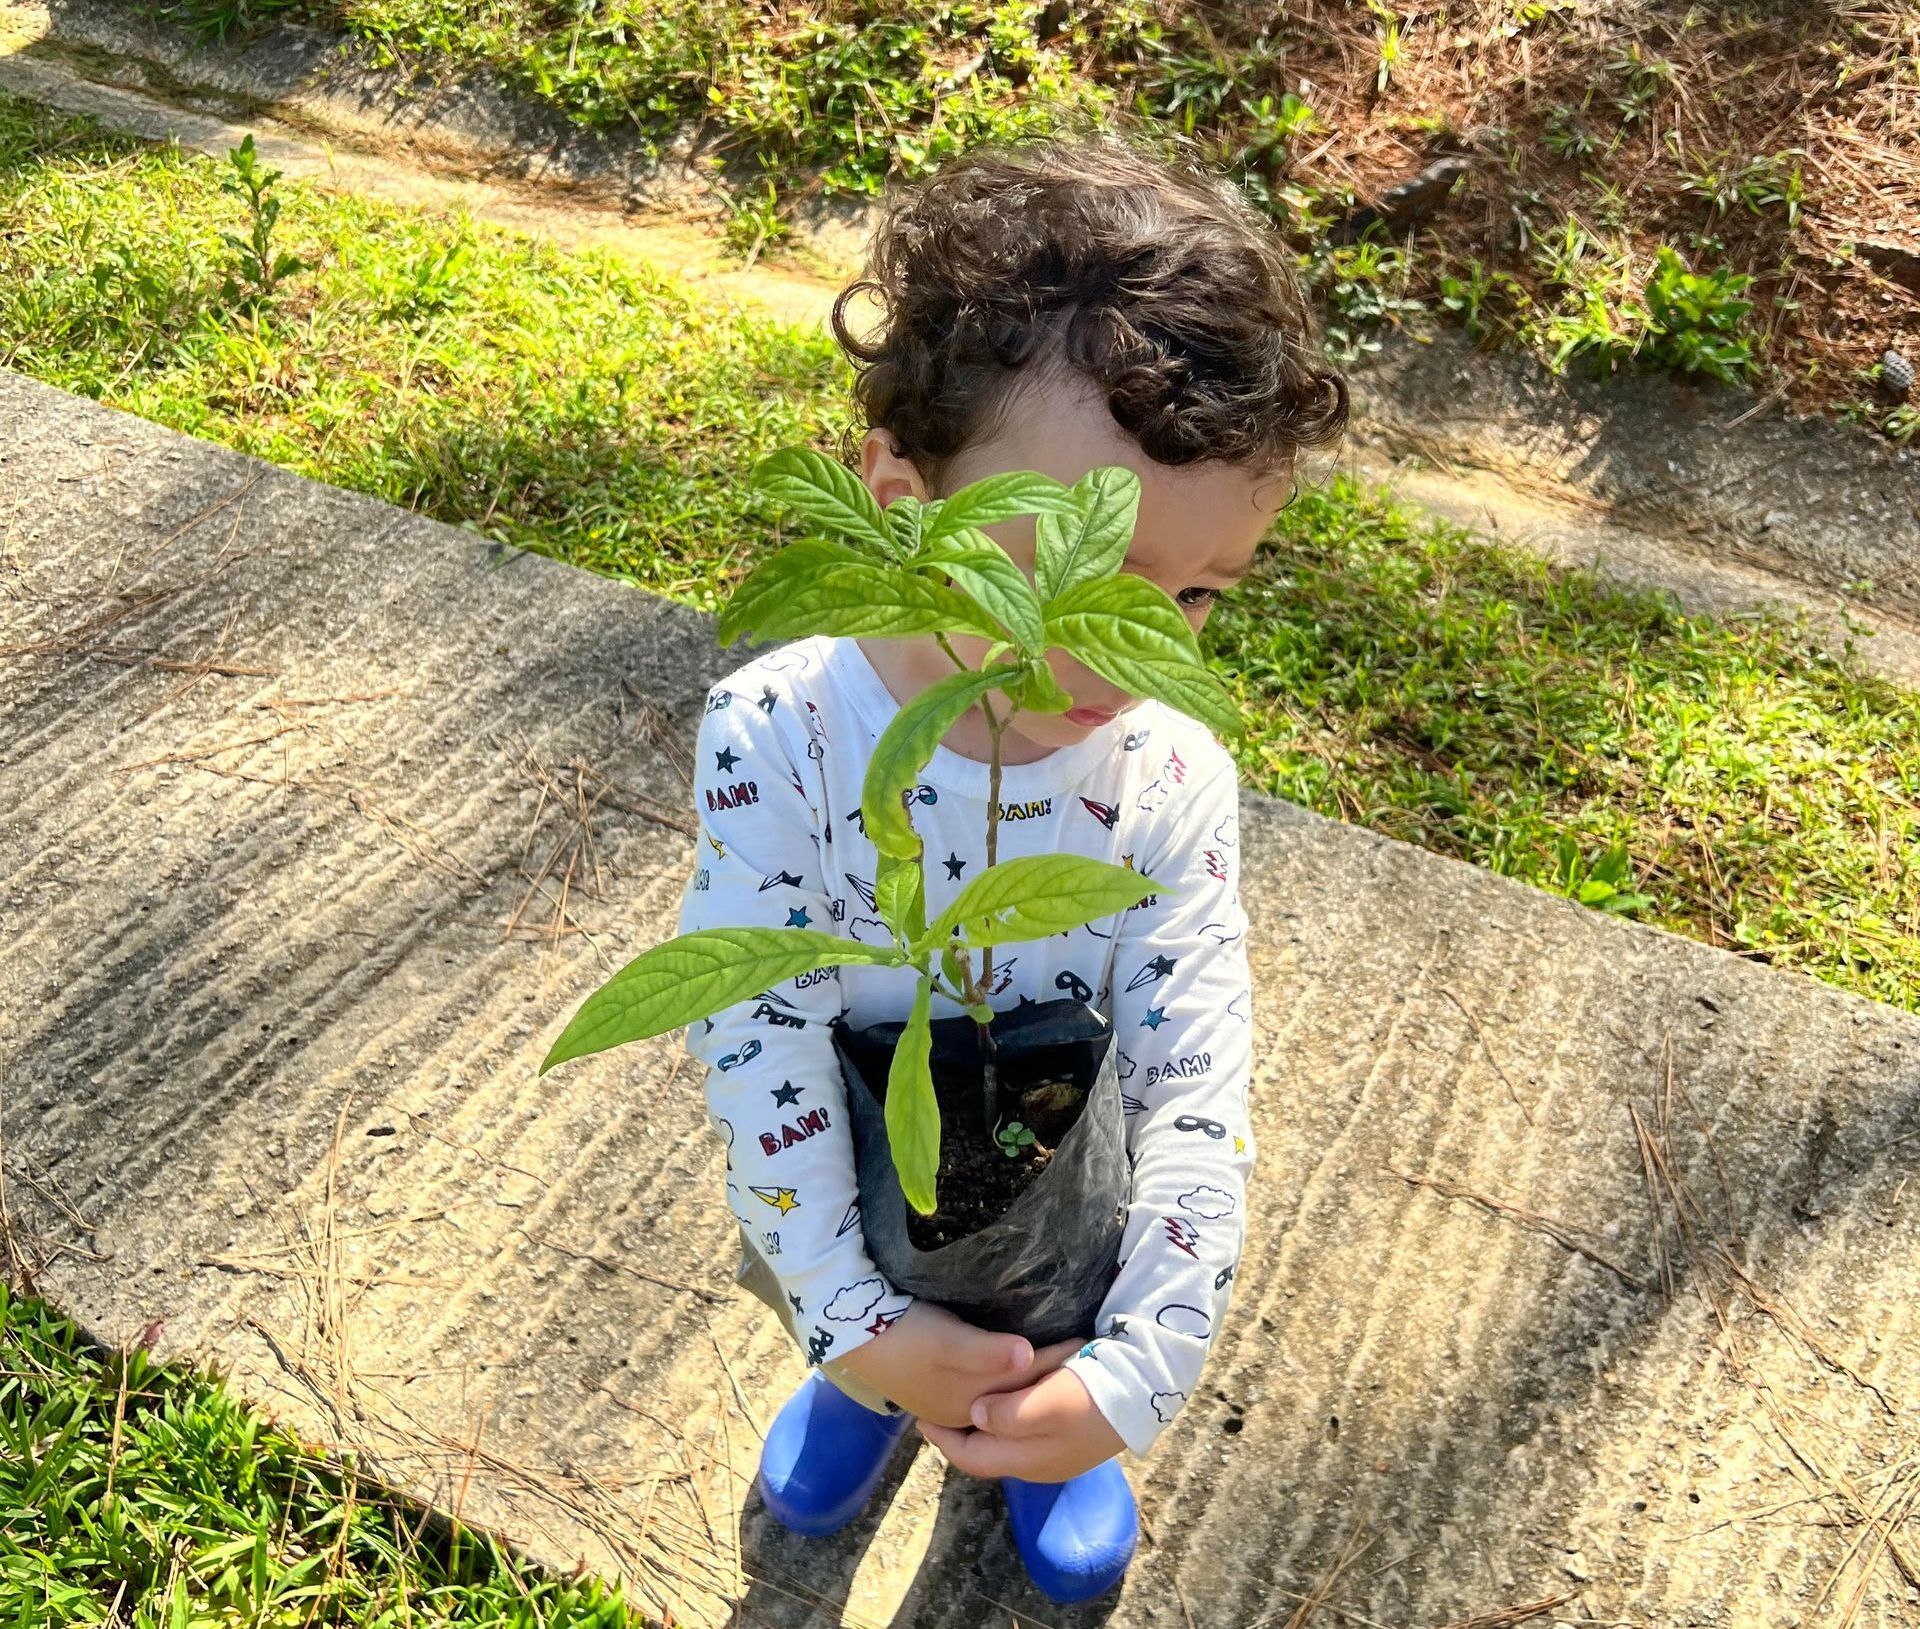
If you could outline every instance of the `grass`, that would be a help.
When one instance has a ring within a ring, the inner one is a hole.
[[[562,1582],[531,1568],[492,1539],[361,1480],[351,1461],[336,1466],[235,1399],[220,1377],[153,1363],[144,1348],[102,1353],[46,1304],[0,1287],[0,1591],[6,1623],[42,1629],[103,1623],[134,1629],[187,1629],[187,1625],[301,1626],[317,1622],[350,1623],[367,1628],[472,1624],[527,1629],[617,1629],[636,1621],[618,1591],[591,1577]]]
[[[0,98],[0,363],[313,476],[710,608],[774,534],[742,480],[752,460],[779,444],[834,441],[846,411],[848,374],[831,342],[710,304],[667,280],[488,229],[286,186],[271,252],[307,263],[266,299],[227,288],[249,237],[246,210],[212,161],[104,135],[89,123]],[[1276,529],[1257,578],[1214,619],[1209,641],[1258,720],[1242,759],[1251,780],[1290,799],[1579,899],[1920,1011],[1920,870],[1902,861],[1920,848],[1920,702],[1825,653],[1807,627],[1775,618],[1707,619],[1412,516],[1375,494],[1339,484],[1298,500]]]
[[[1254,587],[1208,624],[1212,651],[1235,672],[1260,729],[1243,759],[1251,780],[1286,798],[1584,901],[1920,1011],[1920,769],[1920,698],[1860,676],[1827,651],[1803,620],[1688,617],[1669,597],[1621,588],[1416,518],[1381,495],[1341,482],[1301,496],[1285,515]]]
[[[269,302],[238,311],[226,290],[244,262],[226,238],[249,234],[246,206],[221,187],[221,167],[194,154],[112,138],[85,123],[0,97],[0,363],[189,433],[504,541],[551,551],[592,569],[708,606],[760,527],[739,477],[747,459],[782,444],[824,437],[843,387],[833,354],[772,324],[743,320],[675,283],[600,255],[573,256],[487,228],[277,184],[279,241],[311,265]]]
[[[1920,290],[1861,255],[1861,240],[1902,243],[1920,267],[1920,240],[1898,225],[1920,211],[1920,23],[1902,0],[1812,6],[1745,0],[1715,7],[1624,5],[1608,0],[1456,0],[1442,8],[1353,0],[1195,5],[1162,0],[751,0],[144,0],[152,15],[223,37],[281,15],[336,28],[369,59],[431,77],[485,72],[591,128],[622,128],[656,149],[672,133],[698,125],[725,159],[734,226],[743,249],[780,239],[796,201],[812,192],[873,195],[889,177],[922,175],[978,137],[1047,129],[1116,109],[1192,139],[1210,162],[1234,174],[1293,240],[1348,347],[1417,310],[1459,316],[1459,286],[1484,282],[1498,294],[1468,321],[1478,339],[1530,347],[1553,367],[1641,365],[1764,387],[1907,441],[1917,420],[1874,395],[1879,355],[1890,345],[1920,357]],[[1430,217],[1373,229],[1403,254],[1376,296],[1354,289],[1351,264],[1327,252],[1327,227],[1443,154],[1467,155],[1471,169]],[[1594,246],[1567,278],[1543,270],[1537,250],[1572,231]],[[1677,302],[1659,297],[1681,276],[1703,280]]]

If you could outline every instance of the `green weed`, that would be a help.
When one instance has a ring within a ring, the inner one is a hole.
[[[272,298],[284,280],[308,268],[308,263],[292,253],[276,248],[272,239],[282,206],[271,190],[283,172],[263,168],[257,158],[253,136],[249,134],[227,154],[233,173],[222,178],[222,190],[242,201],[247,209],[249,233],[245,238],[223,231],[220,239],[237,253],[237,275],[229,275],[222,283],[222,298],[229,304],[251,311]]]
[[[1804,183],[1797,150],[1734,162],[1730,155],[1721,155],[1710,164],[1681,170],[1681,190],[1707,201],[1716,219],[1739,206],[1756,215],[1771,207],[1781,207],[1790,227],[1798,223],[1804,199]]]
[[[1677,372],[1703,374],[1725,383],[1739,383],[1755,370],[1752,336],[1746,330],[1746,319],[1752,307],[1746,293],[1752,278],[1723,268],[1704,274],[1692,273],[1670,245],[1657,250],[1655,267],[1645,283],[1646,327],[1640,350],[1651,361]]]
[[[1349,362],[1366,353],[1380,350],[1380,331],[1406,315],[1423,309],[1421,302],[1405,293],[1411,272],[1409,258],[1403,249],[1368,238],[1351,245],[1328,247],[1307,260],[1309,279],[1322,297],[1327,313],[1324,336],[1327,352],[1338,361]]]

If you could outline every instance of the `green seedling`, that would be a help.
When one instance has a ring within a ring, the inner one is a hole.
[[[985,1124],[994,1122],[990,991],[994,947],[1056,935],[1124,911],[1165,887],[1129,868],[1085,857],[1052,854],[996,860],[1001,737],[1018,710],[1063,713],[1074,703],[1055,683],[1047,654],[1059,649],[1129,694],[1159,700],[1230,736],[1242,733],[1237,709],[1203,658],[1182,608],[1158,586],[1121,571],[1136,526],[1140,479],[1121,465],[1096,468],[1071,487],[1034,472],[1003,472],[927,504],[905,495],[882,510],[853,471],[809,449],[779,450],[754,468],[753,485],[816,529],[781,549],[740,582],[718,620],[720,640],[935,636],[955,668],[903,706],[873,748],[863,784],[862,819],[879,856],[875,904],[893,942],[869,945],[806,928],[728,927],[687,933],[643,953],[589,997],[549,1051],[541,1070],[626,1042],[667,1033],[818,968],[858,964],[910,968],[918,975],[910,1014],[890,1067],[884,1111],[891,1149],[906,1199],[923,1215],[934,1211],[941,1128],[929,1063],[935,996],[972,1016],[981,1027]],[[975,705],[984,711],[992,741],[984,868],[932,922],[927,918],[922,842],[912,823],[911,793],[944,736]],[[1031,575],[981,528],[1022,515],[1034,516],[1036,549]],[[951,642],[956,633],[989,642],[977,668],[962,660]]]
[[[1018,1121],[1012,1121],[996,1131],[996,1141],[1009,1159],[1018,1159],[1024,1149],[1032,1145],[1036,1140],[1035,1133]]]

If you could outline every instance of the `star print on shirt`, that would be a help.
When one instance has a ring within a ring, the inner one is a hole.
[[[810,925],[810,918],[804,906],[790,909],[786,925],[790,927],[804,928]]]
[[[791,1082],[783,1081],[782,1087],[769,1091],[777,1106],[796,1106],[803,1088],[793,1086]]]
[[[726,772],[732,771],[738,761],[738,756],[730,747],[721,749],[716,752],[716,768],[721,771]]]
[[[767,714],[771,715],[779,699],[771,686],[764,686],[761,698],[757,703]]]
[[[949,880],[960,880],[966,862],[959,859],[956,852],[950,852],[950,856],[944,862]]]
[[[792,1292],[788,1292],[788,1298],[793,1307],[796,1317],[800,1316],[803,1310],[801,1298]]]
[[[1141,1021],[1141,1026],[1156,1030],[1167,1020],[1163,1009],[1159,1007],[1150,1007]]]
[[[902,1317],[904,1313],[883,1314],[876,1315],[874,1322],[864,1327],[868,1333],[876,1335],[883,1333]]]
[[[750,1189],[756,1196],[777,1209],[784,1215],[799,1206],[794,1188],[766,1188],[754,1186]]]

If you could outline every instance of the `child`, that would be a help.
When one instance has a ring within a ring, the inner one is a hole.
[[[1235,764],[1202,725],[1054,655],[1054,675],[1076,705],[1064,715],[1017,713],[1003,741],[998,856],[1074,852],[1134,866],[1172,891],[1075,933],[1010,947],[993,959],[995,1008],[1074,995],[1111,1016],[1134,1176],[1117,1275],[1093,1330],[1049,1348],[974,1326],[885,1282],[863,1245],[845,1094],[829,1030],[907,1016],[909,970],[847,966],[800,977],[691,1028],[688,1046],[706,1064],[710,1120],[728,1148],[728,1199],[741,1225],[741,1282],[774,1307],[814,1368],[769,1432],[758,1483],[775,1517],[802,1533],[831,1532],[858,1513],[910,1420],[963,1471],[1002,1479],[1018,1549],[1035,1581],[1057,1601],[1089,1599],[1118,1581],[1136,1544],[1137,1515],[1116,1454],[1145,1454],[1192,1391],[1221,1322],[1244,1235],[1244,1194],[1255,1151],[1246,1110],[1252,1016],[1237,873]],[[1235,190],[1109,136],[976,148],[894,202],[870,248],[868,272],[835,302],[834,334],[860,367],[861,475],[881,506],[906,493],[925,501],[998,471],[1035,469],[1069,484],[1097,465],[1126,464],[1142,478],[1137,532],[1124,568],[1163,587],[1199,630],[1216,600],[1251,568],[1257,545],[1291,493],[1295,453],[1338,436],[1348,411],[1345,383],[1321,361],[1285,248]],[[756,657],[711,690],[697,748],[699,849],[679,928],[794,924],[862,939],[887,937],[872,907],[876,857],[858,813],[867,754],[901,703],[954,669],[934,639],[806,639]],[[931,917],[983,866],[989,728],[976,708],[944,739],[914,797]],[[1029,516],[986,528],[1031,573],[1035,525]],[[884,320],[861,339],[848,332],[843,307],[859,291],[877,296]],[[986,641],[952,637],[962,659],[977,664]]]

